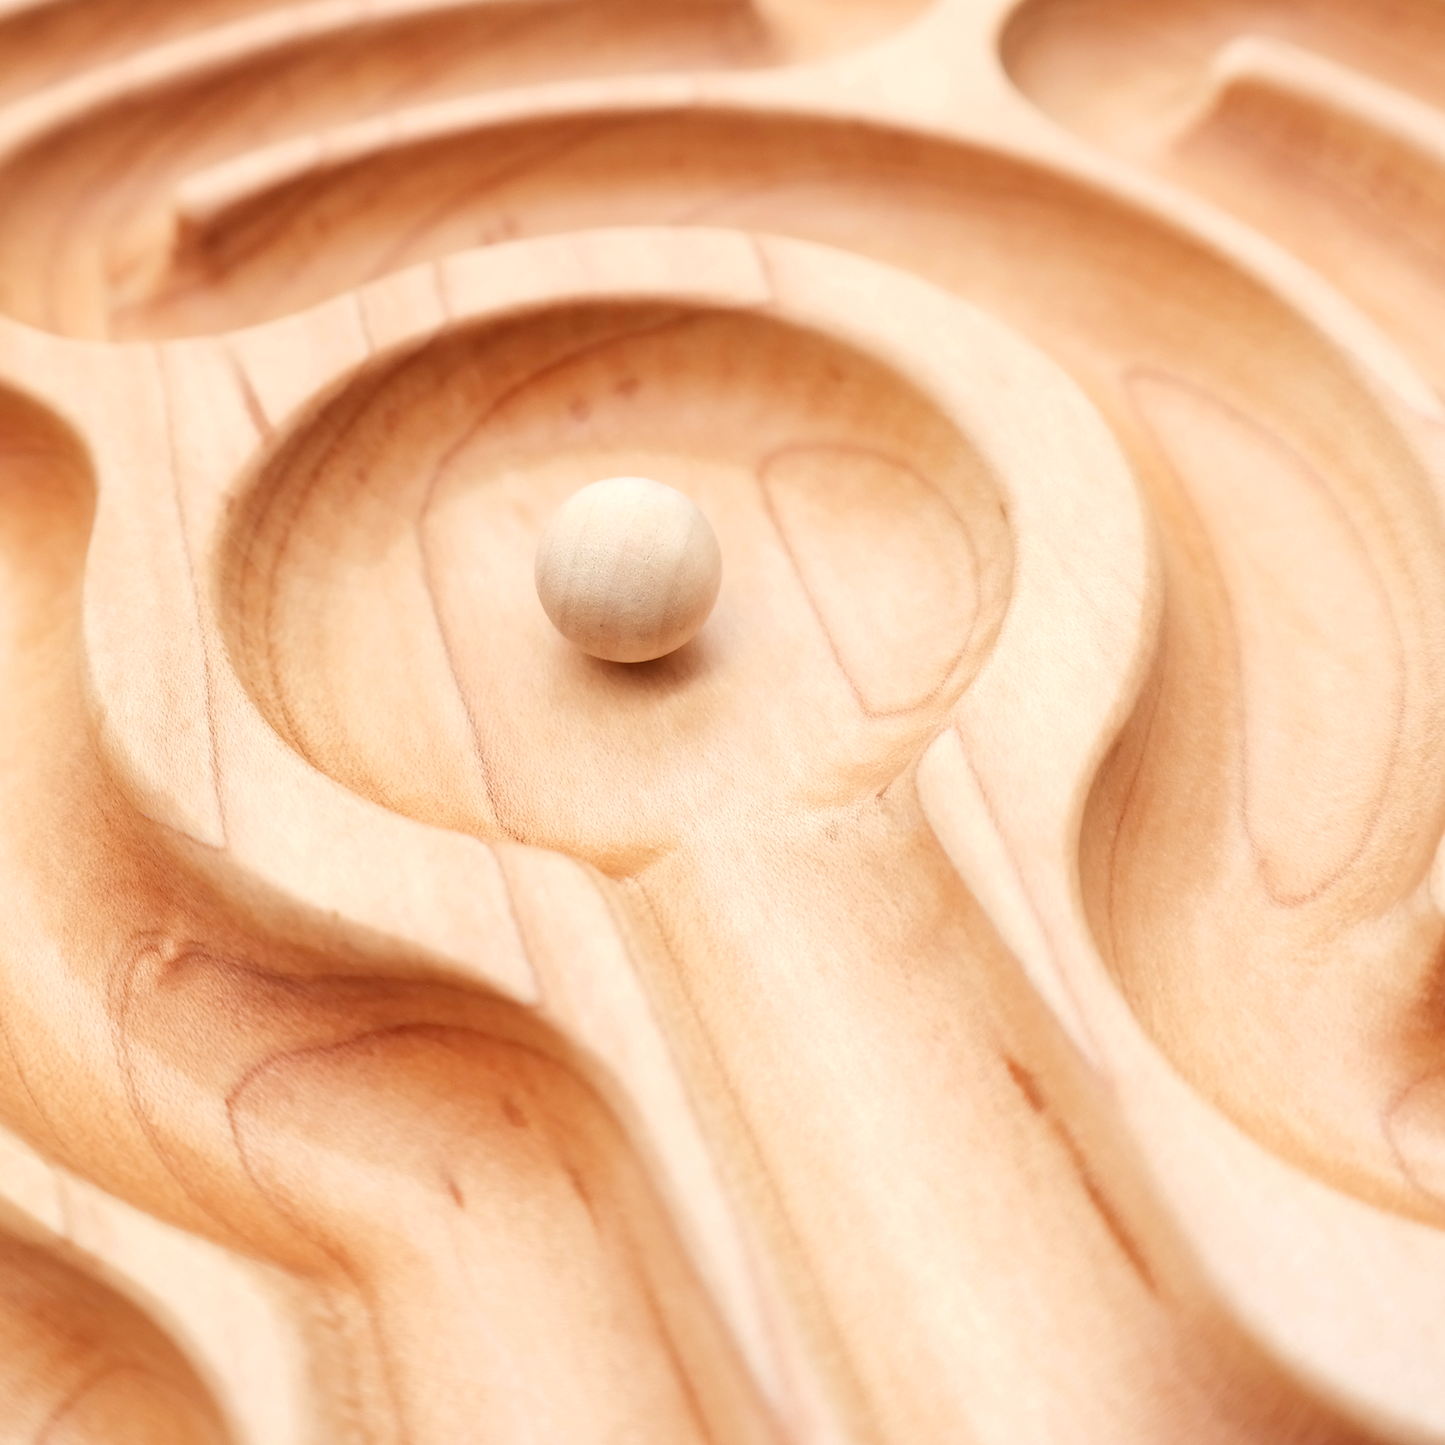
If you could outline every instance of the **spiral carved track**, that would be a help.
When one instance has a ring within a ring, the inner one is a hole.
[[[210,0],[8,0],[0,26],[0,1441],[587,1445],[626,1442],[1397,1442],[1445,1439],[1445,1021],[1441,1021],[1445,819],[1445,410],[1439,223],[1445,204],[1445,12],[1429,0],[1024,0]],[[630,471],[671,481],[705,505],[727,559],[716,617],[688,649],[630,670],[576,656],[550,631],[530,589],[531,552],[552,508],[584,481]]]

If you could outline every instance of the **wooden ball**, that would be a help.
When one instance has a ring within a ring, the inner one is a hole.
[[[535,565],[536,588],[544,610],[560,633],[592,656],[617,662],[639,662],[659,657],[678,649],[698,632],[713,608],[721,583],[721,552],[708,519],[690,499],[671,487],[642,477],[618,477],[593,483],[573,495],[551,519],[539,545]]]

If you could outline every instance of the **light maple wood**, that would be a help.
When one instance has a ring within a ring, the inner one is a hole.
[[[551,516],[538,545],[533,571],[539,600],[556,629],[590,656],[623,664],[651,661],[673,652],[693,638],[712,612],[722,580],[722,559],[716,536],[701,509],[680,491],[649,478],[628,476],[600,479],[579,489]]]
[[[1366,1442],[1445,1440],[1445,1041],[1439,1018],[1445,823],[1445,425],[1437,258],[1445,144],[1440,7],[1425,0],[1025,0],[306,0],[0,3],[0,1408],[0,1441],[420,1445]],[[584,657],[550,626],[532,569],[546,520],[581,485],[619,474],[657,478],[703,507],[725,559],[714,615],[687,648],[625,668]]]

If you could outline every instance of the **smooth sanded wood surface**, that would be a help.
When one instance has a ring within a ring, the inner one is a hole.
[[[0,1445],[1403,1445],[1445,1440],[1445,767],[1445,302],[1445,9],[1423,0],[127,0],[0,0]],[[537,551],[549,521],[581,487],[645,477],[691,499],[716,534],[722,586],[692,641],[634,665],[590,656],[559,635],[538,597]]]
[[[722,558],[715,532],[697,504],[679,490],[646,477],[611,477],[586,484],[565,501],[548,522],[537,548],[534,570],[538,599],[559,633],[594,658],[623,663],[654,661],[691,641],[710,615],[722,583]]]

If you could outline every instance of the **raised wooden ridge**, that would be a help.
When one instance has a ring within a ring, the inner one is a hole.
[[[380,0],[376,3],[0,2],[0,1401],[0,1441],[122,1445],[465,1445],[1339,1442],[1445,1441],[1445,1038],[1440,1027],[1445,707],[1439,220],[1445,15],[1426,0],[1168,0]],[[691,495],[717,531],[725,569],[715,614],[686,648],[631,668],[581,656],[551,629],[531,585],[536,539],[566,495],[606,475],[649,475]]]

